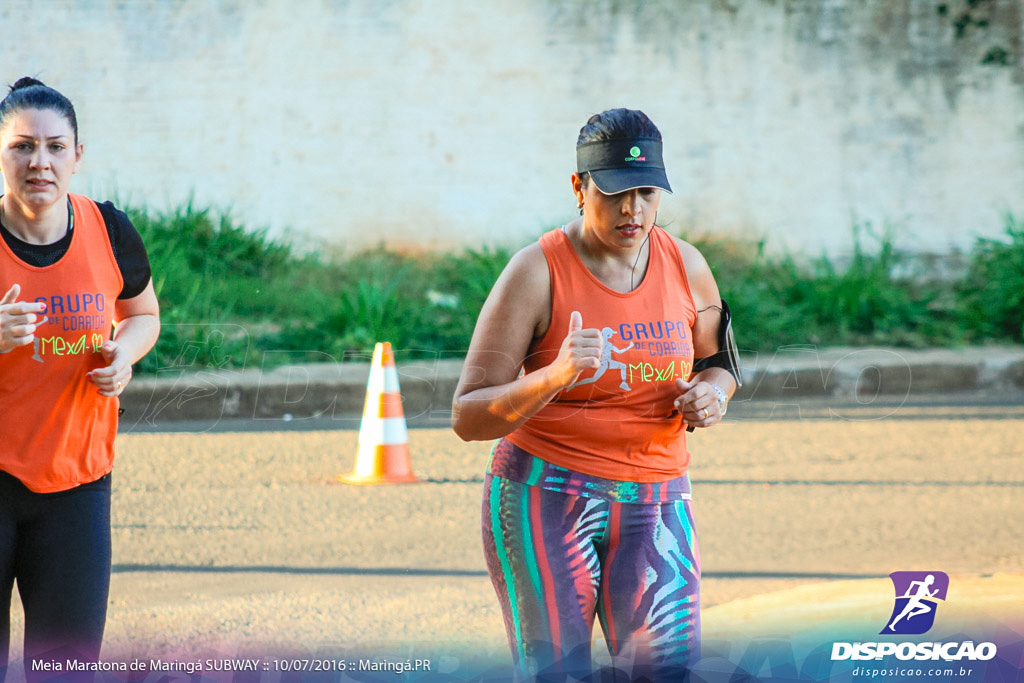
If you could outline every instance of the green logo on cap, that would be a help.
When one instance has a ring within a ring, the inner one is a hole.
[[[637,161],[642,162],[646,161],[646,157],[641,155],[643,154],[641,148],[638,146],[632,146],[629,152],[629,156],[625,157],[624,160],[626,162],[635,162]]]

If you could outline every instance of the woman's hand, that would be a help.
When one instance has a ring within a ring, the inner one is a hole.
[[[106,366],[89,372],[88,377],[98,388],[101,395],[109,397],[119,396],[132,378],[132,364],[137,362],[155,345],[160,329],[159,306],[151,278],[143,292],[131,299],[118,299],[115,308],[116,325],[112,339],[104,343],[100,349]]]
[[[21,346],[32,344],[35,338],[34,334],[38,326],[46,322],[47,318],[43,316],[41,320],[37,314],[44,313],[46,308],[44,303],[19,302],[20,284],[14,284],[0,300],[0,353],[5,353]]]
[[[87,376],[98,387],[100,395],[108,397],[114,397],[120,395],[132,377],[132,367],[131,360],[128,355],[116,341],[106,341],[101,347],[100,351],[107,366],[89,372]]]
[[[686,381],[682,379],[676,379],[675,384],[681,395],[675,400],[675,405],[686,423],[693,427],[709,427],[722,420],[722,412],[717,393],[709,382],[696,380]]]
[[[577,311],[572,311],[570,318],[569,330],[563,341],[558,355],[552,365],[552,369],[561,376],[565,378],[564,386],[568,387],[575,383],[583,371],[589,369],[596,369],[600,366],[603,343],[603,338],[600,331],[595,328],[583,329],[581,314]]]

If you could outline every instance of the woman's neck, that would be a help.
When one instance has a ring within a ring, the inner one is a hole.
[[[69,220],[66,200],[57,202],[38,211],[33,211],[14,202],[7,194],[0,198],[0,220],[6,229],[20,240],[29,244],[46,245],[59,241],[67,233]]]
[[[581,218],[569,226],[566,233],[584,264],[603,284],[616,291],[627,293],[633,290],[642,282],[647,270],[650,252],[649,247],[649,235],[635,248],[614,250],[606,248],[600,241],[587,233]]]

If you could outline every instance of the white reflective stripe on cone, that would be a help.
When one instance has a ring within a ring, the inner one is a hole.
[[[382,368],[372,368],[368,379],[367,390],[367,395],[374,395],[384,393],[399,393],[400,389],[396,366],[387,366]]]
[[[364,416],[359,431],[358,441],[360,445],[399,445],[408,443],[408,435],[406,422],[404,418],[382,418],[370,416]]]
[[[392,365],[384,367],[384,382],[383,393],[400,393],[399,381],[396,367]]]

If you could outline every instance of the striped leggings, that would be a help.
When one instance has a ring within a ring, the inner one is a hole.
[[[499,598],[518,676],[525,680],[565,680],[570,676],[585,680],[591,673],[591,636],[595,615],[600,621],[617,680],[633,680],[646,676],[654,680],[682,680],[689,664],[699,657],[700,618],[699,557],[690,500],[649,504],[615,502],[563,493],[487,475],[485,479],[482,518],[484,549],[490,577]]]

